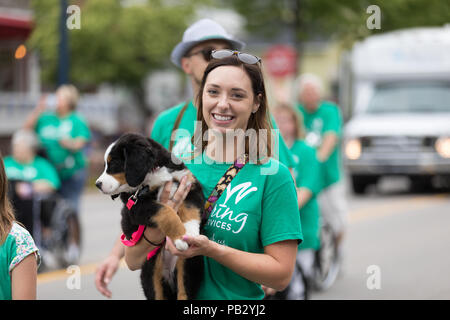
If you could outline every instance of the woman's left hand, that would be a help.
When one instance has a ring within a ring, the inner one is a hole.
[[[204,235],[192,236],[185,235],[182,239],[189,244],[189,248],[185,251],[179,251],[175,246],[172,240],[168,237],[166,237],[166,243],[165,248],[171,252],[174,255],[184,258],[190,258],[199,255],[203,255],[208,256],[214,248],[215,242],[211,241]]]

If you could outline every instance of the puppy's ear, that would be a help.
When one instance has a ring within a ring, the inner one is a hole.
[[[138,186],[144,179],[150,168],[151,159],[151,155],[147,147],[143,145],[139,144],[135,144],[128,146],[124,149],[125,165],[125,178],[129,186],[134,187]]]

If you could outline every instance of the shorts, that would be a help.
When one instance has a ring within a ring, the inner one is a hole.
[[[322,190],[318,197],[318,200],[322,219],[331,226],[332,230],[337,234],[344,232],[348,224],[348,215],[347,202],[345,188],[345,183],[341,180],[327,187],[326,189]]]

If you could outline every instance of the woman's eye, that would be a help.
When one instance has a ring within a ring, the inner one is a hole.
[[[240,99],[244,98],[244,95],[243,94],[235,93],[231,95],[233,96],[232,97],[236,99]]]
[[[213,89],[209,89],[207,90],[208,94],[213,95],[215,95],[219,92],[217,90]]]

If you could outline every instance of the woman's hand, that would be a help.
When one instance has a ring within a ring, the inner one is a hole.
[[[160,197],[160,202],[172,208],[177,212],[181,204],[182,204],[190,190],[191,186],[191,183],[187,181],[187,176],[184,176],[181,180],[177,190],[173,195],[173,197],[169,197],[172,189],[173,183],[172,181],[166,182]]]
[[[168,237],[166,237],[166,243],[165,248],[174,255],[183,258],[189,258],[200,255],[209,256],[214,248],[216,243],[210,240],[204,235],[192,236],[185,235],[182,239],[189,244],[189,248],[185,251],[179,251],[175,246],[172,240]]]
[[[64,138],[60,140],[59,139],[59,144],[64,148],[69,150],[73,152],[75,152],[81,149],[85,146],[87,142],[85,139],[81,138]]]
[[[27,117],[27,118],[24,123],[23,128],[29,130],[34,130],[34,128],[40,115],[46,110],[46,105],[47,95],[42,95],[37,105]]]
[[[108,285],[111,281],[112,277],[114,276],[118,269],[120,264],[120,258],[115,255],[110,255],[100,264],[98,266],[96,270],[95,279],[95,285],[98,291],[105,296],[109,298],[113,297],[112,296],[112,292],[108,289]]]

